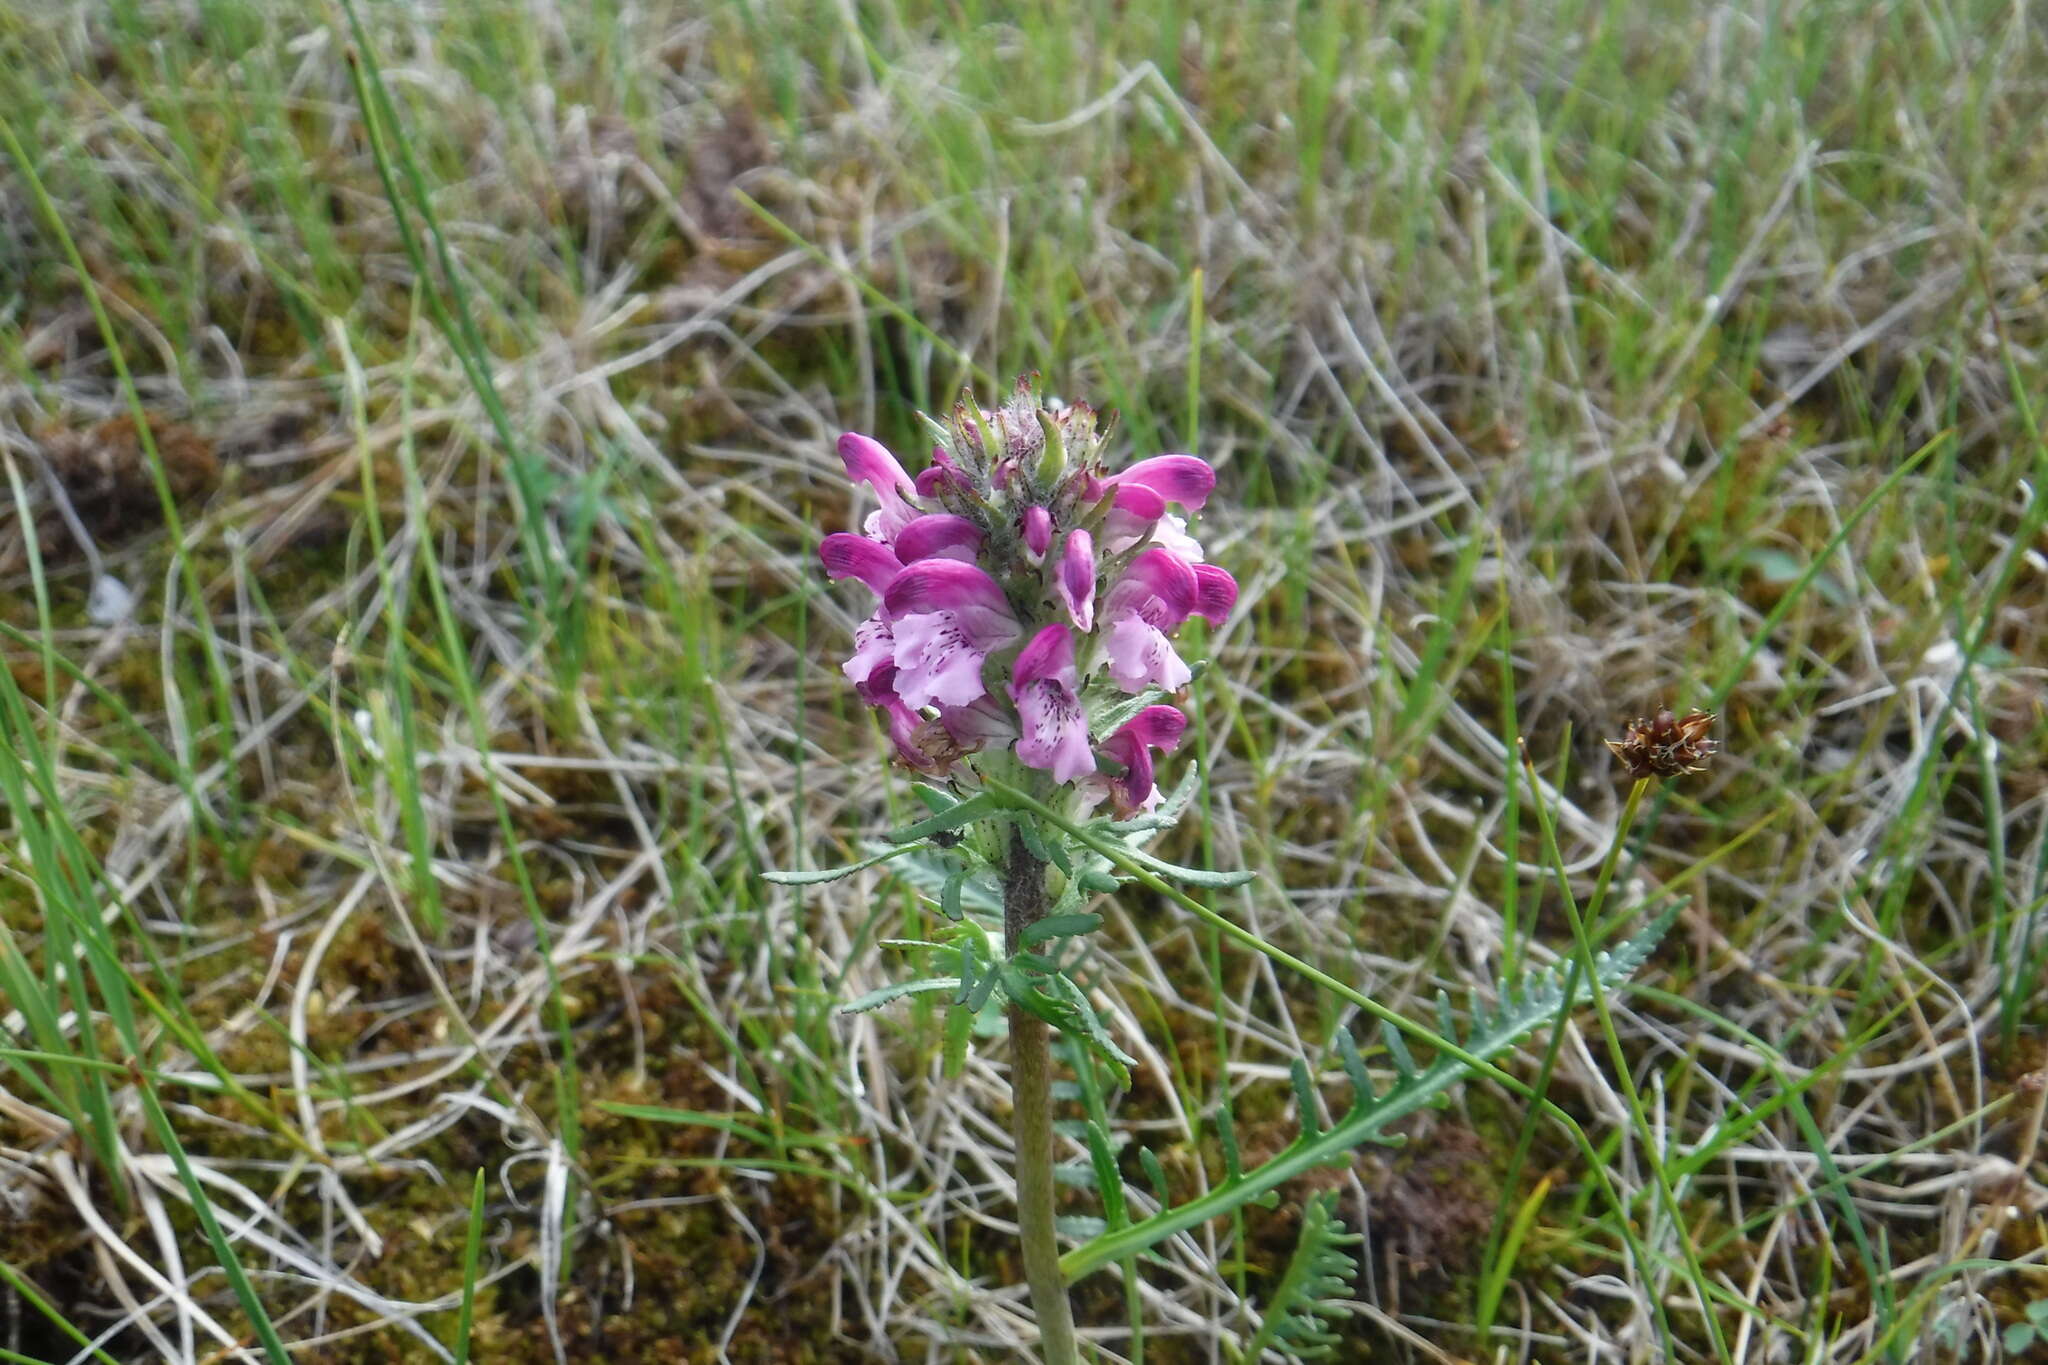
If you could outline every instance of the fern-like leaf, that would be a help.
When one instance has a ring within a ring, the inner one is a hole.
[[[1263,1322],[1240,1358],[1247,1365],[1256,1365],[1265,1351],[1273,1348],[1292,1361],[1326,1356],[1341,1340],[1327,1319],[1350,1315],[1352,1309],[1340,1300],[1349,1297],[1358,1265],[1349,1248],[1360,1244],[1362,1236],[1349,1232],[1335,1214],[1337,1194],[1327,1191],[1311,1197],[1304,1207],[1301,1230],[1294,1253],[1263,1314]]]

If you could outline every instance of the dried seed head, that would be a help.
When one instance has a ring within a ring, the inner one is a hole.
[[[1660,710],[1653,719],[1639,718],[1629,725],[1623,739],[1606,741],[1632,778],[1669,777],[1703,770],[1704,761],[1718,750],[1718,743],[1707,736],[1716,716],[1709,712],[1694,711],[1680,720],[1668,710]]]

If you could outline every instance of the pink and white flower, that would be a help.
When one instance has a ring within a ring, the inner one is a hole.
[[[1192,673],[1174,649],[1169,637],[1199,606],[1199,585],[1191,565],[1167,549],[1153,546],[1139,553],[1104,598],[1102,614],[1107,633],[1106,648],[1109,675],[1125,692],[1136,693],[1151,685],[1175,692],[1188,683]]]
[[[981,670],[989,652],[1017,639],[1022,630],[1000,586],[978,566],[951,558],[928,558],[905,567],[891,582],[884,597],[884,610],[891,621],[899,698],[912,707],[935,705],[966,706],[986,692]]]
[[[855,483],[867,483],[874,488],[882,506],[863,523],[870,537],[886,542],[892,540],[898,530],[920,513],[910,499],[918,493],[914,482],[893,455],[878,442],[862,434],[849,432],[842,435],[837,447],[849,479]]]
[[[1178,746],[1186,727],[1186,716],[1174,706],[1155,705],[1144,708],[1099,747],[1103,755],[1123,767],[1122,774],[1108,778],[1105,785],[1119,814],[1126,816],[1155,807],[1161,798],[1156,783],[1152,751],[1170,752]]]
[[[1020,719],[1020,734],[1015,750],[1018,760],[1031,767],[1050,772],[1056,781],[1066,784],[1095,770],[1085,711],[1079,696],[1080,681],[1070,628],[1057,623],[1045,626],[1018,655],[1008,691]]]

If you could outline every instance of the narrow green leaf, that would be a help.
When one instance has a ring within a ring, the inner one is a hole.
[[[1100,1123],[1091,1120],[1086,1125],[1085,1138],[1095,1172],[1095,1183],[1103,1204],[1107,1224],[1112,1227],[1128,1226],[1128,1211],[1120,1171],[1106,1131]]]
[[[467,1365],[470,1353],[474,1306],[480,1259],[480,1245],[483,1221],[485,1181],[483,1169],[479,1168],[475,1175],[463,1257],[463,1276],[455,1346],[455,1365]]]
[[[957,1078],[962,1072],[979,1004],[970,1001],[969,1006],[948,1011],[945,1026],[942,1073],[949,1078]],[[985,977],[983,989],[993,989],[994,979],[992,974]]]
[[[1413,1077],[1417,1072],[1416,1065],[1401,1033],[1390,1025],[1382,1021],[1381,1029],[1382,1041],[1391,1057],[1396,1068],[1403,1080]]]
[[[1377,1093],[1349,1028],[1338,1029],[1336,1040],[1342,1063],[1352,1084],[1355,1097],[1353,1105],[1369,1103],[1375,1099]]]
[[[1028,926],[1020,936],[1020,946],[1031,947],[1053,938],[1072,937],[1091,932],[1102,925],[1102,916],[1091,913],[1084,914],[1052,915],[1042,918]]]
[[[1140,1151],[1140,1161],[1157,1200],[1163,1208],[1171,1206],[1170,1189],[1165,1172],[1156,1154],[1148,1147],[1142,1147]]]
[[[1242,1175],[1241,1155],[1234,1130],[1234,1123],[1230,1107],[1227,1102],[1216,1111],[1214,1119],[1228,1179],[1235,1180]]]
[[[853,864],[826,869],[805,871],[767,870],[761,874],[764,880],[781,885],[804,886],[835,881],[909,852],[915,845],[890,848]]]
[[[985,792],[959,802],[925,819],[884,835],[892,844],[908,844],[992,816],[1001,808],[992,794]]]
[[[1304,1134],[1312,1139],[1322,1131],[1315,1093],[1307,1065],[1300,1056],[1292,1058],[1290,1069],[1290,1077],[1297,1101],[1300,1123]]]
[[[1134,847],[1128,850],[1132,859],[1157,874],[1190,885],[1218,889],[1229,889],[1244,885],[1256,879],[1256,872],[1249,870],[1222,872],[1187,867],[1171,863]]]
[[[954,991],[958,988],[960,979],[956,977],[927,978],[886,986],[838,1006],[838,1012],[843,1014],[864,1012],[910,995]]]

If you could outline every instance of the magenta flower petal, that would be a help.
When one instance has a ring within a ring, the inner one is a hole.
[[[1006,596],[992,578],[979,567],[952,558],[923,559],[905,567],[890,584],[884,598],[884,606],[892,617],[929,612],[946,612],[969,609],[1000,614],[1010,619],[1013,635],[1016,627]]]
[[[895,641],[889,622],[878,614],[856,628],[854,637],[855,649],[841,670],[856,686],[865,700],[875,704],[877,698],[870,692],[886,687],[893,691]],[[888,678],[882,677],[883,670],[887,670]]]
[[[1176,749],[1186,730],[1187,718],[1178,708],[1168,705],[1154,705],[1142,709],[1119,729],[1112,740],[1123,739],[1143,744],[1165,752],[1170,752]]]
[[[984,537],[979,527],[965,517],[942,513],[918,516],[898,530],[894,538],[895,555],[905,564],[930,558],[945,557],[971,562]]]
[[[1195,564],[1193,570],[1197,584],[1197,604],[1194,611],[1214,626],[1221,627],[1225,622],[1238,597],[1238,586],[1232,575],[1220,567],[1207,564]]]
[[[1095,771],[1095,760],[1082,707],[1074,694],[1045,680],[1017,691],[1016,700],[1022,730],[1015,749],[1018,760],[1031,767],[1050,772],[1056,782],[1072,782]]]
[[[1158,492],[1142,484],[1117,484],[1112,480],[1116,495],[1115,510],[1141,522],[1153,521],[1166,514],[1166,502]]]
[[[831,579],[858,578],[880,597],[903,567],[898,557],[889,547],[866,537],[844,532],[838,532],[826,536],[819,545],[819,557]]]
[[[870,484],[886,501],[892,492],[899,496],[915,494],[916,489],[913,481],[896,458],[876,440],[858,433],[846,432],[839,439],[837,448],[850,482]]]
[[[934,446],[932,453],[932,463],[915,477],[914,484],[918,496],[933,498],[946,488],[962,492],[969,491],[970,484],[959,467],[942,447]]]
[[[1117,583],[1109,590],[1104,605],[1105,616],[1114,618],[1136,611],[1157,628],[1175,630],[1199,604],[1199,589],[1193,566],[1171,551],[1156,546],[1148,548],[1135,557]]]
[[[1092,537],[1086,530],[1077,528],[1066,538],[1054,582],[1054,591],[1075,627],[1084,633],[1093,630],[1096,581],[1095,555]]]
[[[967,611],[941,611],[900,616],[893,621],[894,661],[897,667],[896,688],[901,699],[910,706],[967,706],[986,692],[982,671],[989,649],[1015,636],[1013,620],[1007,634],[989,634],[990,614]]]
[[[1079,679],[1075,664],[1075,653],[1071,634],[1065,625],[1053,624],[1041,629],[1019,654],[1013,666],[1012,681],[1016,688],[1040,680],[1055,682],[1070,691],[1078,690]]]
[[[1054,529],[1050,514],[1044,506],[1032,505],[1023,513],[1022,526],[1024,542],[1032,555],[1042,557],[1050,547]]]
[[[1136,693],[1155,685],[1169,691],[1177,691],[1191,680],[1191,671],[1161,630],[1138,614],[1130,613],[1115,618],[1109,626],[1106,651],[1110,676],[1126,693]]]
[[[1204,461],[1192,455],[1168,454],[1142,460],[1119,472],[1107,481],[1119,488],[1118,507],[1128,506],[1123,492],[1134,486],[1145,487],[1165,502],[1176,502],[1191,512],[1200,510],[1217,483],[1214,470]]]

